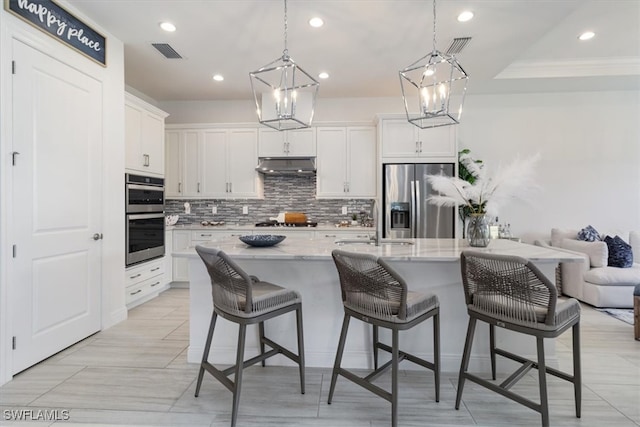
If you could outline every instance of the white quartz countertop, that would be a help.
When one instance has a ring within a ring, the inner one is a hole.
[[[370,227],[354,226],[338,227],[332,224],[319,224],[314,227],[294,227],[288,226],[266,227],[258,227],[254,225],[243,225],[229,224],[213,226],[203,226],[199,224],[187,224],[183,225],[166,226],[167,230],[195,230],[199,231],[203,230],[220,231],[257,231],[264,232],[264,234],[277,234],[277,230],[296,231],[321,231],[325,232],[334,231],[338,231],[367,232],[374,233],[376,228]]]
[[[236,236],[204,244],[218,248],[238,259],[288,260],[286,259],[325,260],[331,258],[331,252],[335,249],[374,254],[391,261],[414,261],[449,262],[458,261],[461,251],[470,249],[501,254],[519,256],[535,262],[582,262],[583,257],[569,253],[513,241],[500,239],[492,240],[487,248],[470,248],[466,240],[456,239],[423,239],[383,240],[380,246],[364,243],[339,243],[344,239],[322,238],[311,239],[293,236],[288,236],[285,240],[273,247],[251,247],[243,243]],[[195,247],[190,247],[185,250],[172,252],[174,256],[183,257],[196,257]],[[397,244],[400,242],[409,242],[412,244]],[[271,234],[277,234],[276,230]]]

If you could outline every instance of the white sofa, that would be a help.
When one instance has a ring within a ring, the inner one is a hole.
[[[577,240],[578,230],[570,230],[552,229],[551,236],[551,246],[583,255],[585,262],[581,263],[560,263],[562,293],[594,306],[598,307],[633,308],[633,293],[635,285],[640,284],[640,232],[632,232],[627,236],[621,235],[619,236],[632,246],[634,261],[633,267],[621,268],[607,266],[608,256],[608,249],[606,243],[602,241],[588,242]]]

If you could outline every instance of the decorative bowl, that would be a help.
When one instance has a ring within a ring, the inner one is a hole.
[[[179,218],[179,215],[169,215],[165,217],[165,223],[167,226],[171,226],[176,224]]]
[[[251,246],[258,247],[267,247],[276,245],[284,240],[287,236],[279,235],[259,235],[250,235],[240,236],[239,239],[244,243]]]

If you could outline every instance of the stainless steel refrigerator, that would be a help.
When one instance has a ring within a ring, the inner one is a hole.
[[[383,201],[383,236],[387,238],[454,238],[455,216],[455,207],[440,207],[426,201],[434,192],[427,180],[427,175],[437,175],[454,176],[454,164],[384,164],[383,169],[384,178]]]

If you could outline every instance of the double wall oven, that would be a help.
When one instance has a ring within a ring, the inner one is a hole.
[[[129,174],[125,174],[126,196],[126,267],[135,264],[164,256],[165,250],[165,227],[164,204],[164,179],[160,178]]]

